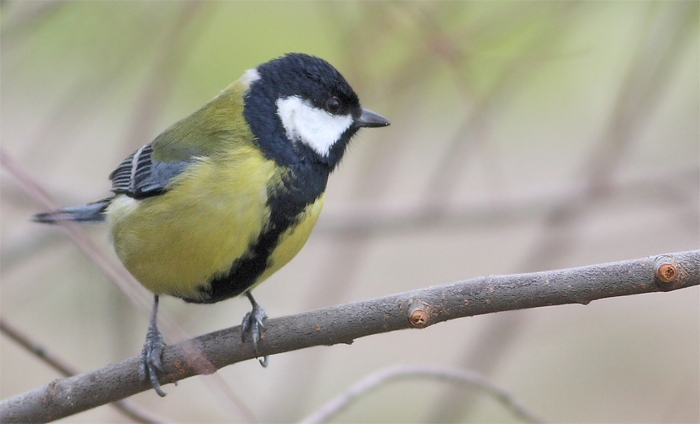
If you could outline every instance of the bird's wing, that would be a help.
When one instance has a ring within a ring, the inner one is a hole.
[[[171,180],[185,170],[193,162],[189,160],[168,162],[159,161],[153,158],[153,145],[149,143],[138,150],[128,157],[108,176],[112,182],[112,191],[116,194],[123,194],[136,199],[151,197],[164,193]]]
[[[170,182],[198,159],[209,157],[221,150],[222,143],[228,145],[252,142],[252,135],[246,130],[248,126],[243,117],[242,85],[233,84],[197,111],[171,126],[149,143],[125,159],[110,175],[114,194],[124,194],[136,199],[151,197],[164,193],[169,189]]]

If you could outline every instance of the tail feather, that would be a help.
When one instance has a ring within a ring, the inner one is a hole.
[[[111,202],[113,198],[108,198],[96,202],[85,205],[63,208],[45,212],[34,215],[32,220],[35,222],[52,224],[61,221],[88,222],[101,222],[105,221],[105,211]]]

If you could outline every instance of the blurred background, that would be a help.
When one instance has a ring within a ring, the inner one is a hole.
[[[1,124],[2,131],[1,318],[82,372],[139,354],[148,324],[148,309],[137,307],[61,229],[30,223],[30,216],[44,208],[35,195],[44,189],[58,205],[80,204],[108,196],[108,174],[127,155],[206,102],[246,70],[286,52],[299,51],[321,56],[336,66],[357,91],[364,105],[393,121],[388,129],[360,132],[328,186],[326,208],[311,239],[295,260],[254,291],[258,300],[272,317],[490,274],[506,274],[594,264],[698,248],[700,240],[700,133],[698,3],[694,1],[650,2],[146,2],[1,1]],[[395,364],[436,365],[480,372],[502,386],[533,411],[555,422],[698,422],[700,414],[700,300],[698,288],[462,319],[415,331],[403,331],[360,339],[350,346],[318,347],[271,357],[267,370],[253,360],[223,368],[216,377],[194,377],[166,387],[164,400],[151,391],[130,398],[130,402],[170,422],[296,422],[366,375]],[[479,392],[432,380],[401,380],[374,391],[336,417],[336,422],[510,422],[515,419],[502,405]],[[161,317],[169,317],[192,336],[239,324],[250,304],[242,298],[204,307],[165,297],[161,303]],[[43,385],[61,376],[4,335],[0,336],[2,399]],[[64,422],[132,422],[113,407],[105,406],[68,418]],[[104,227],[81,227],[106,261],[117,262]],[[132,294],[149,302],[151,296],[138,285]]]

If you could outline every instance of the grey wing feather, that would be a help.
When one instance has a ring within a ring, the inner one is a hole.
[[[109,176],[112,183],[112,191],[116,194],[123,194],[136,199],[146,198],[164,193],[171,180],[178,175],[189,165],[192,161],[162,162],[152,159],[152,144],[147,144],[124,160]]]

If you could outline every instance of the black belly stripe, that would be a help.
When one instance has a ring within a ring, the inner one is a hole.
[[[190,302],[203,303],[213,303],[239,295],[243,293],[254,284],[257,278],[264,272],[267,267],[267,263],[275,248],[278,244],[281,236],[291,224],[286,224],[284,228],[280,227],[272,229],[266,232],[259,238],[257,243],[250,247],[249,255],[235,261],[227,275],[211,281],[210,285],[205,288],[200,289],[205,296],[203,300],[196,300],[184,299]]]
[[[258,277],[264,273],[268,266],[269,259],[280,241],[280,237],[291,227],[297,224],[300,216],[307,206],[312,204],[324,193],[329,173],[321,172],[310,173],[306,172],[295,172],[296,177],[290,178],[285,181],[283,187],[269,190],[268,203],[271,212],[269,225],[260,237],[249,247],[247,255],[236,260],[232,265],[229,272],[224,276],[213,279],[209,284],[201,288],[200,292],[203,296],[199,299],[182,298],[187,302],[198,303],[215,303],[241,294],[254,285]],[[300,176],[306,177],[300,180]]]

